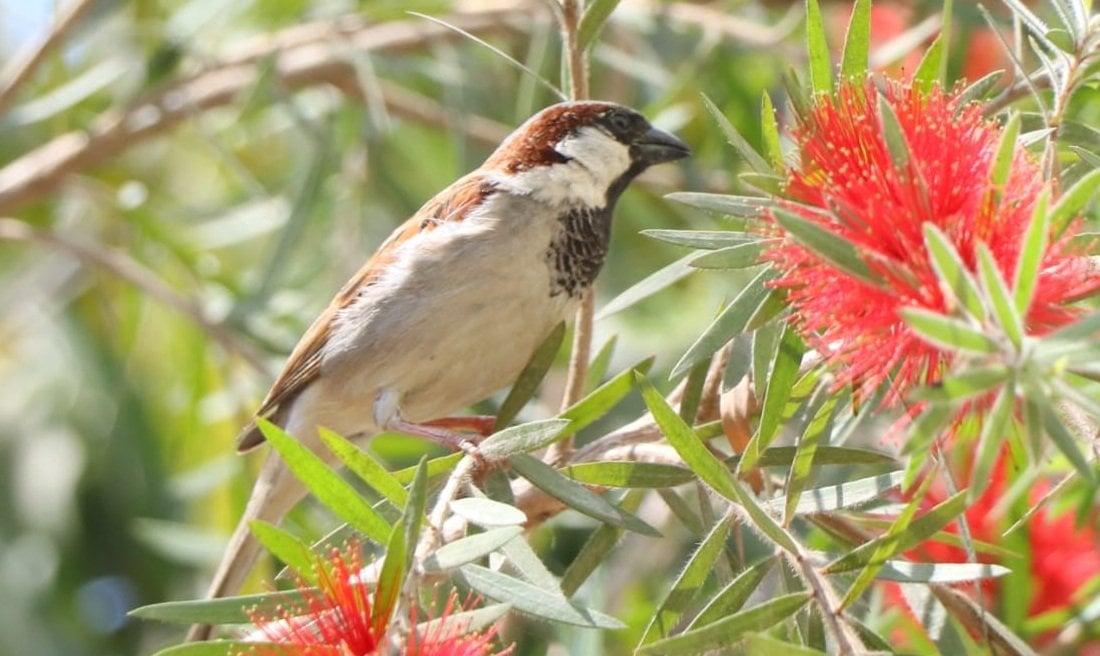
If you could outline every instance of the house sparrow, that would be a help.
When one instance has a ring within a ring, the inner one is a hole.
[[[515,380],[537,347],[559,323],[569,318],[600,270],[607,252],[614,204],[628,183],[649,166],[688,157],[689,149],[674,136],[652,127],[640,113],[609,102],[568,102],[545,108],[513,132],[479,168],[443,190],[393,233],[342,289],[300,340],[257,413],[280,426],[332,464],[336,459],[321,445],[316,431],[319,425],[353,439],[393,430],[458,446],[463,438],[449,429],[463,421],[433,421],[475,403]],[[210,599],[236,593],[262,550],[247,525],[253,519],[277,522],[307,493],[274,450],[268,457],[208,593]],[[244,431],[238,445],[242,453],[262,443],[264,438],[254,425]],[[210,627],[195,626],[190,639],[208,638]]]

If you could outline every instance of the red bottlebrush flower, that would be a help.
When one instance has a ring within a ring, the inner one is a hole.
[[[376,607],[371,589],[357,579],[363,565],[358,545],[352,543],[344,553],[334,548],[327,559],[317,558],[313,567],[318,586],[314,590],[301,581],[302,602],[290,602],[280,607],[274,616],[266,616],[257,611],[250,612],[251,618],[257,629],[247,639],[257,643],[239,656],[378,656],[389,652],[390,638],[387,633],[393,608]],[[456,600],[453,594],[448,600],[439,618],[420,633],[414,631],[405,638],[402,653],[406,656],[492,656],[492,643],[497,631],[467,632],[468,623],[450,620],[456,608]],[[416,608],[412,611],[411,624],[416,626]],[[505,656],[511,652],[510,648],[494,655]]]
[[[991,167],[1003,130],[995,123],[984,119],[979,104],[964,104],[957,94],[936,88],[926,91],[902,83],[888,83],[882,94],[893,110],[908,147],[907,162],[899,167],[890,152],[874,84],[843,83],[835,96],[819,96],[793,132],[801,162],[787,174],[784,207],[850,243],[882,284],[873,285],[831,264],[818,253],[788,238],[763,255],[781,274],[774,284],[787,289],[794,319],[803,337],[835,367],[839,385],[854,384],[868,393],[893,374],[886,405],[897,404],[914,382],[935,382],[952,355],[920,339],[903,321],[899,311],[910,306],[949,314],[949,301],[938,283],[923,241],[923,223],[928,222],[943,230],[972,272],[976,267],[976,245],[985,242],[1004,277],[1012,281],[1022,237],[1044,184],[1038,164],[1020,147],[1014,155],[1006,185],[993,189]],[[1063,304],[1086,287],[1091,270],[1087,259],[1066,250],[1073,228],[1048,247],[1027,321],[1028,330],[1040,333],[1068,322],[1076,313]]]
[[[1076,525],[1072,513],[1057,514],[1043,506],[1029,518],[1022,529],[1027,539],[1026,551],[1030,582],[1028,616],[1035,617],[1049,611],[1071,610],[1089,602],[1080,595],[1088,587],[1094,584],[1100,573],[1100,537],[1094,517],[1082,525]],[[995,510],[1009,487],[1007,457],[1002,454],[986,490],[965,512],[969,532],[974,540],[991,544],[1003,544],[1002,532],[1014,521],[1013,517],[996,514]],[[957,563],[968,562],[965,550],[958,546],[930,541],[905,553],[907,559],[925,562]],[[992,608],[996,610],[1000,587],[997,579],[983,583],[983,600]],[[1050,480],[1041,480],[1028,491],[1029,505],[1037,504],[1050,487]],[[922,505],[931,507],[945,500],[949,496],[941,486],[933,485]],[[904,600],[895,588],[887,596],[888,603],[904,606]],[[978,560],[987,563],[999,563],[997,557],[978,553]],[[950,533],[959,534],[957,523],[952,523],[946,530]],[[1035,637],[1036,643],[1043,643],[1049,636]],[[1100,642],[1094,641],[1088,644],[1100,649]]]

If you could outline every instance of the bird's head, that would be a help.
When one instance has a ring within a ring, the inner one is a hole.
[[[630,181],[650,166],[687,157],[691,152],[684,143],[670,134],[653,127],[639,112],[614,103],[595,101],[559,103],[540,111],[513,132],[488,159],[483,167],[497,182],[514,193],[529,195],[547,203],[572,206],[610,207]]]

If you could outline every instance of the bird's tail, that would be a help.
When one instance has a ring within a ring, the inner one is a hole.
[[[230,540],[227,548],[214,576],[207,594],[208,600],[235,595],[244,584],[262,551],[262,546],[252,534],[248,523],[256,519],[277,524],[296,503],[306,495],[306,489],[288,469],[279,454],[272,448],[262,468],[244,512]],[[210,638],[214,627],[209,625],[193,625],[187,637],[187,641],[202,641]]]

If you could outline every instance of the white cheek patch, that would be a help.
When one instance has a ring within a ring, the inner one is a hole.
[[[585,127],[556,144],[554,149],[570,161],[523,171],[499,182],[514,191],[551,204],[579,205],[589,207],[604,207],[607,203],[607,192],[613,182],[622,176],[631,165],[628,147],[596,127]]]

